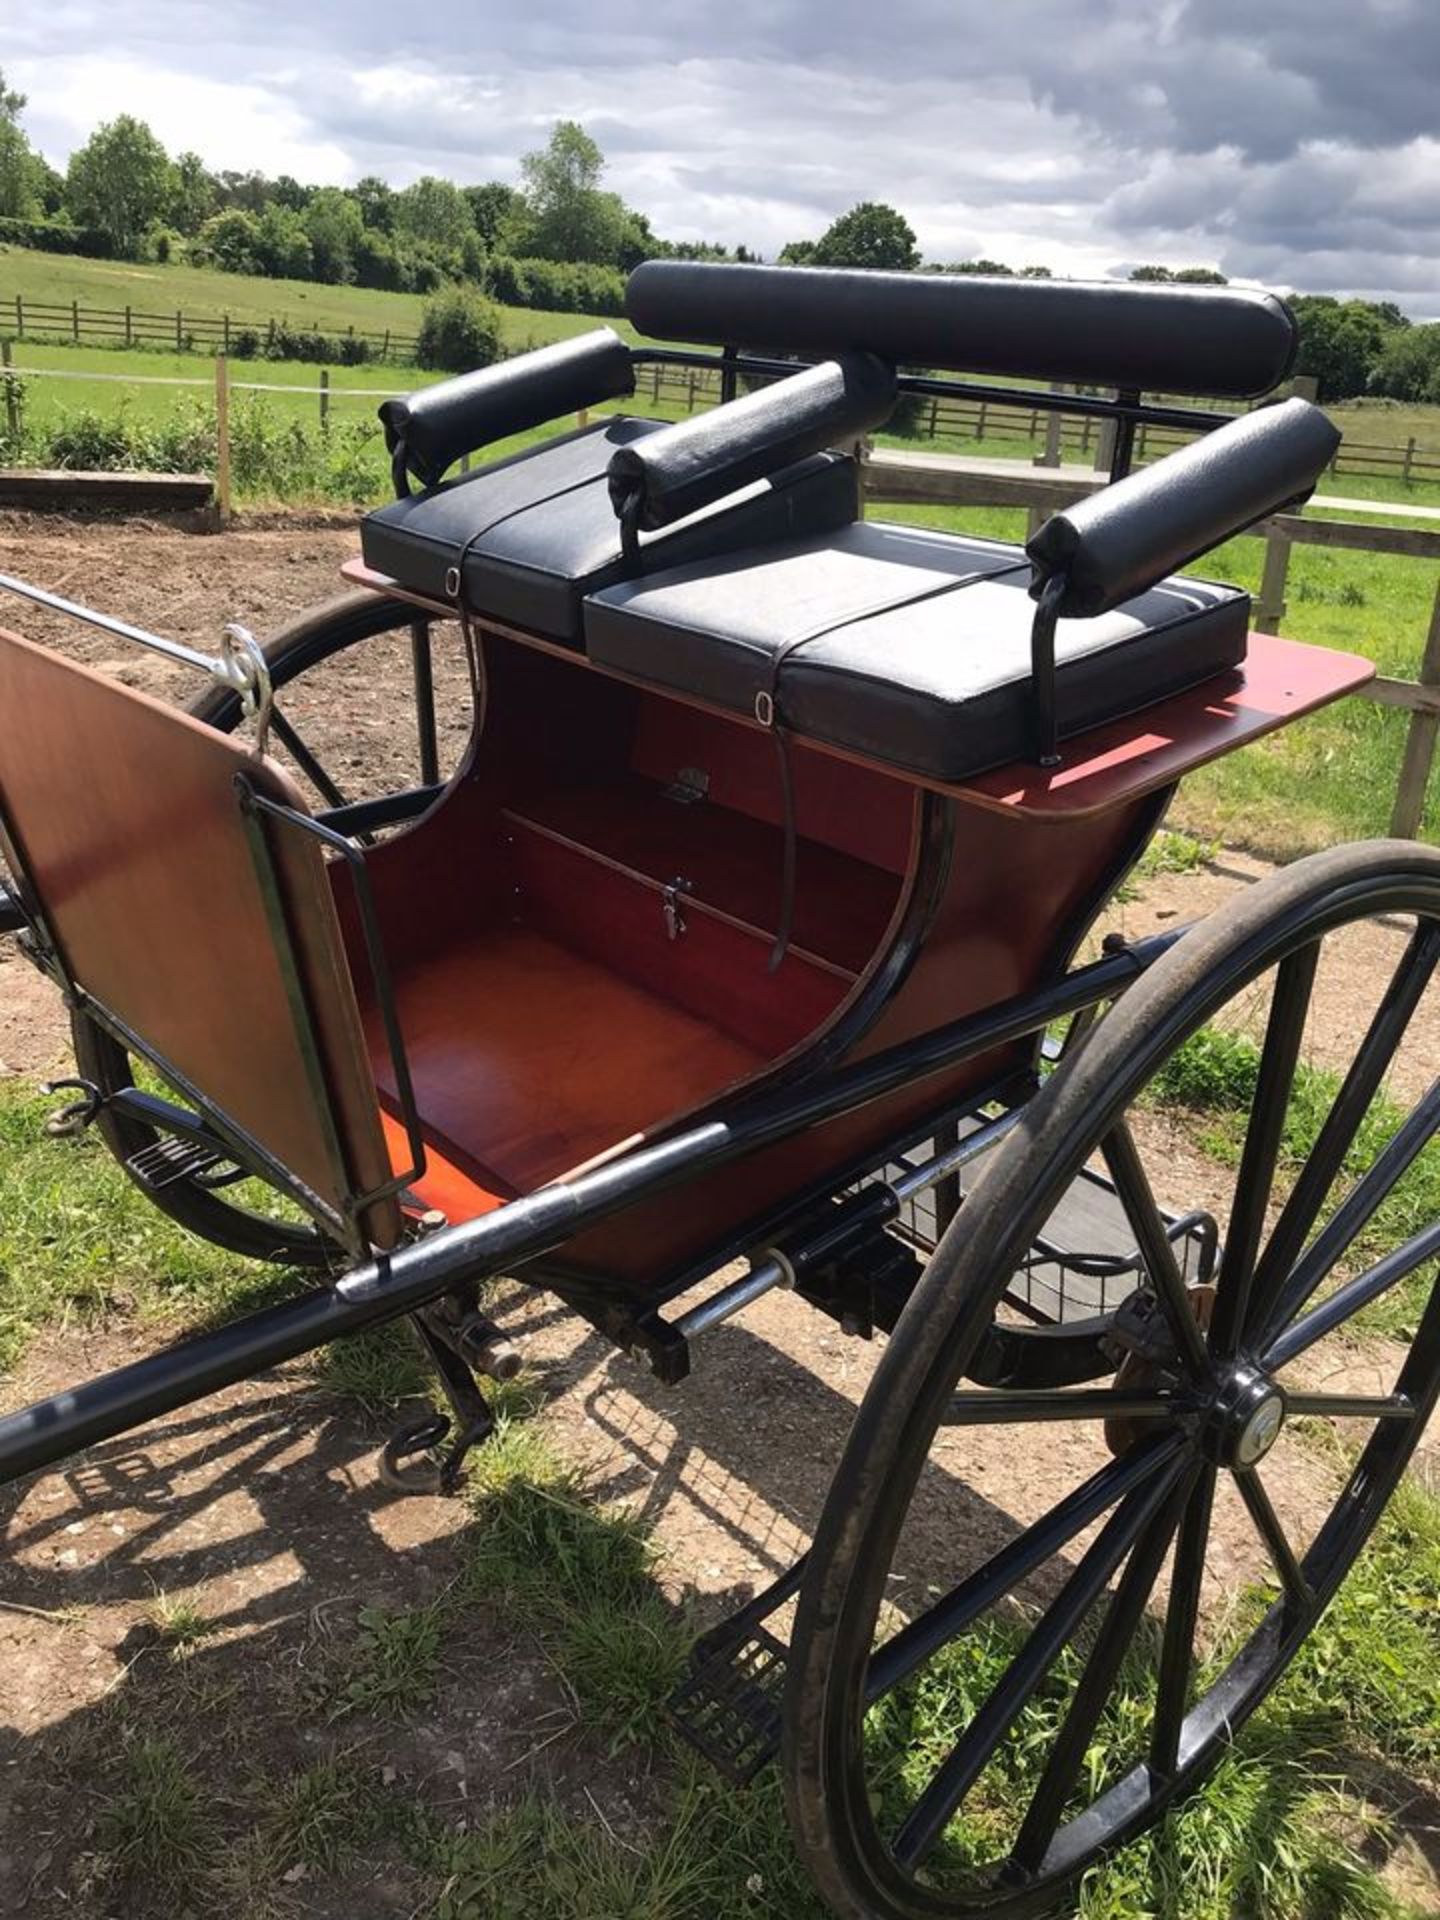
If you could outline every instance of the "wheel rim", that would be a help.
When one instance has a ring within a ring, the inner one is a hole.
[[[966,1205],[876,1372],[819,1531],[796,1629],[787,1715],[787,1792],[803,1850],[829,1899],[842,1913],[906,1916],[1039,1911],[1095,1857],[1153,1823],[1168,1802],[1201,1779],[1289,1662],[1371,1531],[1418,1437],[1440,1376],[1440,1292],[1433,1290],[1389,1393],[1326,1394],[1305,1378],[1307,1360],[1403,1278],[1440,1261],[1440,1226],[1431,1218],[1347,1275],[1343,1262],[1440,1131],[1440,1083],[1415,1094],[1367,1171],[1346,1162],[1440,957],[1440,856],[1409,849],[1351,849],[1302,864],[1211,932],[1192,935],[1112,1012],[1044,1096]],[[916,1612],[872,1653],[878,1615],[943,1411],[1025,1446],[1077,1433],[1101,1411],[1092,1388],[1060,1405],[1054,1396],[954,1392],[1011,1272],[1082,1166],[1095,1159],[1114,1182],[1159,1294],[1174,1353],[1158,1386],[1126,1398],[1134,1441]],[[1189,1311],[1128,1112],[1161,1063],[1262,978],[1273,982],[1231,1199],[1213,1323],[1203,1337]],[[1298,1173],[1280,1180],[1316,975],[1327,934],[1381,910],[1412,914],[1416,927]],[[983,1638],[999,1605],[1059,1560],[1062,1571],[943,1740],[940,1762],[898,1768],[884,1749],[964,1633]],[[1273,1568],[1277,1599],[1229,1658],[1202,1676],[1197,1628],[1218,1490],[1230,1483]],[[1362,1441],[1358,1458],[1323,1519],[1298,1543],[1267,1489],[1266,1462],[1294,1419],[1341,1422]],[[1081,1784],[1093,1735],[1114,1707],[1148,1609],[1153,1643],[1148,1725],[1137,1752],[1089,1793]],[[978,1852],[970,1812],[1008,1778],[1019,1797],[998,1822],[995,1857]],[[1040,1730],[1046,1758],[1025,1773],[1013,1751]],[[1057,1703],[1046,1693],[1066,1660],[1074,1677]],[[901,1692],[867,1713],[867,1703],[902,1674]],[[1399,873],[1377,869],[1380,851],[1403,863]]]
[[[455,771],[472,730],[471,675],[456,623],[433,624],[418,618],[415,609],[370,593],[345,594],[281,630],[264,646],[275,695],[269,751],[287,767],[316,810],[345,806],[417,787],[437,790]],[[223,1165],[158,1186],[143,1184],[151,1201],[179,1223],[228,1249],[250,1257],[298,1266],[328,1266],[340,1256],[338,1244],[311,1222],[265,1209],[266,1196],[252,1180],[228,1192],[237,1169]],[[78,1013],[71,1025],[81,1074],[106,1095],[135,1084],[136,1062],[116,1040]],[[97,1124],[108,1146],[134,1179],[133,1160],[165,1144],[167,1137],[142,1122],[103,1112]],[[190,713],[222,732],[235,732],[245,721],[236,692],[217,684],[191,705]],[[341,713],[356,716],[355,738],[341,741],[340,765],[330,736]],[[404,832],[413,820],[380,831]]]

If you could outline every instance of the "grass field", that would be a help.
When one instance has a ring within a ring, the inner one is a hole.
[[[227,311],[236,322],[255,324],[274,318],[308,330],[342,332],[352,325],[358,330],[416,333],[425,302],[419,295],[246,276],[181,264],[152,264],[95,260],[0,246],[0,338],[14,329],[6,324],[6,306],[13,312],[14,295],[39,302],[108,309],[132,308],[152,314],[171,315],[177,308],[198,318],[219,318]],[[513,352],[572,335],[600,323],[586,316],[504,308],[506,343]],[[634,338],[623,322],[605,322]]]

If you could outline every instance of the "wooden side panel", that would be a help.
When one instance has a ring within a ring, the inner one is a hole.
[[[366,1189],[388,1178],[389,1164],[335,911],[318,844],[293,830],[276,836],[277,858],[338,1125],[338,1162],[322,1124],[233,780],[242,770],[266,796],[304,811],[304,802],[280,770],[170,706],[0,630],[0,800],[24,868],[72,978],[180,1071],[202,1093],[332,1205],[349,1185]],[[398,1209],[386,1202],[367,1225],[372,1239],[389,1245],[398,1231]]]
[[[1155,804],[1143,799],[1105,813],[1043,826],[1015,810],[1001,816],[958,807],[949,883],[913,966],[862,1039],[842,1058],[857,1059],[1053,979],[1066,957],[1064,945],[1094,902],[1104,876],[1115,873],[1143,843],[1155,821]],[[564,1250],[564,1262],[637,1289],[655,1285],[785,1200],[832,1175],[836,1168],[883,1148],[945,1100],[960,1100],[1004,1070],[1004,1059],[977,1060],[731,1165],[581,1236]]]

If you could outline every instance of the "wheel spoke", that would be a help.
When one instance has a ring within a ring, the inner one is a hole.
[[[1034,1874],[1040,1867],[1082,1767],[1093,1734],[1118,1679],[1124,1656],[1134,1637],[1190,1491],[1194,1475],[1185,1476],[1136,1543],[1108,1609],[1011,1852],[1011,1866],[1022,1875]]]
[[[1260,1362],[1266,1372],[1277,1372],[1429,1260],[1440,1260],[1440,1221],[1436,1221],[1372,1266],[1337,1289],[1323,1304],[1290,1325],[1272,1341],[1263,1354]]]
[[[1440,1129],[1440,1080],[1436,1081],[1414,1108],[1294,1267],[1262,1329],[1258,1344],[1266,1344],[1302,1310],[1327,1274],[1331,1272],[1423,1149]]]
[[[1263,1323],[1274,1309],[1286,1276],[1300,1255],[1321,1208],[1341,1168],[1440,959],[1440,928],[1428,923],[1417,928],[1403,959],[1396,969],[1257,1266],[1254,1281],[1252,1318]]]
[[[915,1804],[896,1837],[893,1850],[901,1867],[913,1868],[929,1853],[1005,1736],[1131,1548],[1167,1499],[1184,1468],[1184,1459],[1175,1458],[1146,1484],[1127,1496],[1111,1516],[1000,1681]]]
[[[1279,1576],[1288,1601],[1297,1608],[1306,1607],[1313,1597],[1309,1583],[1256,1470],[1252,1468],[1234,1475],[1235,1482]]]
[[[1151,1770],[1163,1781],[1173,1777],[1178,1768],[1181,1737],[1188,1704],[1195,1631],[1199,1610],[1216,1481],[1216,1467],[1206,1464],[1190,1492],[1182,1521],[1172,1574],[1157,1685],[1150,1758]]]
[[[1319,942],[1315,941],[1284,958],[1277,970],[1257,1082],[1226,1233],[1209,1343],[1212,1354],[1225,1358],[1235,1351],[1246,1323],[1251,1290],[1319,957]]]
[[[1085,1420],[1113,1418],[1162,1420],[1172,1418],[1181,1407],[1175,1396],[1152,1391],[1126,1392],[1109,1389],[992,1390],[956,1392],[951,1396],[944,1424],[977,1425],[1058,1420]]]
[[[339,808],[349,804],[322,764],[286,716],[276,706],[272,708],[270,725],[298,765],[326,801],[328,807]]]
[[[1407,1395],[1399,1394],[1378,1397],[1316,1393],[1296,1393],[1287,1396],[1287,1410],[1290,1415],[1309,1415],[1343,1418],[1410,1420],[1415,1417],[1416,1408]]]
[[[1203,1376],[1209,1369],[1205,1344],[1191,1307],[1177,1256],[1128,1125],[1120,1120],[1100,1145],[1151,1283],[1191,1376]]]
[[[871,1655],[866,1681],[866,1702],[870,1705],[933,1656],[1015,1588],[1027,1576],[1063,1550],[1078,1533],[1175,1459],[1183,1444],[1178,1436],[1164,1436],[1106,1465],[1048,1511],[925,1612],[914,1619]]]
[[[420,782],[421,786],[434,786],[439,780],[439,760],[435,708],[431,629],[428,621],[418,620],[410,628],[418,739]]]

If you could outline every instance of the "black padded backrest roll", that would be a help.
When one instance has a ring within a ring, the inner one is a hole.
[[[868,350],[894,363],[917,367],[1219,397],[1256,397],[1289,375],[1298,345],[1297,327],[1286,305],[1273,295],[1241,288],[1048,281],[974,276],[657,261],[637,266],[627,283],[626,312],[637,329],[653,338],[800,353],[815,358],[847,350]]]
[[[610,496],[618,515],[634,505],[637,526],[647,531],[663,527],[793,463],[878,428],[891,415],[896,399],[895,371],[873,355],[855,354],[805,369],[729,403],[670,426],[615,452],[607,468]]]
[[[611,328],[601,328],[382,403],[379,412],[391,455],[401,454],[404,466],[427,486],[437,484],[452,462],[487,443],[635,390],[630,351]]]
[[[1049,578],[1063,574],[1067,585],[1057,611],[1065,616],[1090,618],[1140,593],[1255,521],[1307,497],[1340,443],[1340,434],[1320,408],[1294,398],[1242,417],[1051,517],[1026,545],[1036,572],[1031,591],[1037,598]]]

